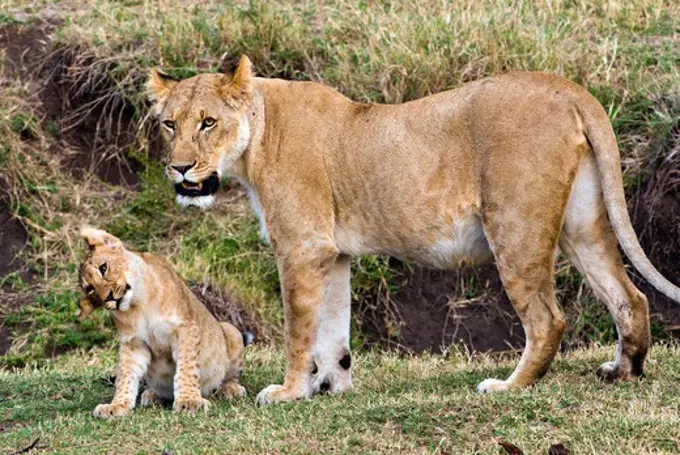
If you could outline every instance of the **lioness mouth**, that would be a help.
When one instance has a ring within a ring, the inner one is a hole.
[[[182,187],[186,189],[195,189],[200,191],[204,183],[200,182],[196,183],[185,180],[181,182]]]
[[[181,196],[192,197],[210,196],[218,190],[219,186],[219,178],[217,173],[215,172],[206,179],[200,182],[193,182],[185,180],[175,184],[176,193]]]

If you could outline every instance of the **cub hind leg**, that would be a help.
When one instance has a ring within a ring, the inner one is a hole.
[[[223,322],[220,325],[224,334],[227,351],[227,366],[224,379],[218,393],[221,396],[227,399],[246,396],[246,389],[239,382],[239,377],[244,365],[245,347],[252,340],[247,336],[251,334],[243,334],[231,324]]]
[[[142,393],[140,403],[142,407],[149,407],[158,405],[162,405],[163,398],[152,389],[147,389]]]
[[[614,318],[619,338],[614,362],[605,362],[597,371],[598,375],[608,380],[619,379],[627,380],[643,374],[644,363],[650,342],[648,300],[633,284],[626,273],[618,248],[618,242],[608,219],[596,167],[593,159],[590,157],[581,164],[568,206],[564,225],[560,239],[560,247],[569,257],[571,261],[584,276],[598,298],[605,303]]]

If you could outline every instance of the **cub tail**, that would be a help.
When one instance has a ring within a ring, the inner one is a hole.
[[[246,331],[242,333],[242,338],[244,347],[247,346],[255,341],[255,335],[248,331]]]

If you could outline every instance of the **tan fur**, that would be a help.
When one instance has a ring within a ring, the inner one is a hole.
[[[93,411],[96,416],[104,418],[126,415],[135,407],[138,385],[143,377],[148,386],[141,398],[142,405],[147,406],[158,402],[162,399],[174,399],[174,410],[191,412],[209,409],[210,403],[205,397],[214,392],[218,392],[227,398],[245,395],[245,390],[237,381],[244,362],[244,343],[241,333],[229,323],[219,323],[197,299],[164,258],[148,253],[137,253],[126,250],[119,240],[103,231],[87,228],[82,233],[92,250],[81,266],[80,278],[84,296],[80,301],[79,318],[87,317],[95,307],[102,305],[110,309],[119,333],[120,345],[118,368],[114,398],[110,404],[101,404]],[[102,277],[100,268],[106,263],[106,271]]]
[[[599,370],[605,377],[627,378],[641,374],[649,339],[647,301],[628,279],[616,246],[617,237],[637,268],[657,287],[678,301],[680,292],[648,263],[630,226],[623,197],[618,148],[607,115],[597,101],[582,88],[559,77],[540,73],[513,73],[479,80],[454,90],[399,105],[364,104],[352,102],[333,89],[311,82],[291,82],[250,77],[250,63],[244,58],[233,80],[218,74],[205,74],[158,88],[153,75],[149,84],[160,120],[173,119],[176,131],[164,131],[172,165],[194,165],[184,178],[198,183],[214,172],[235,176],[250,190],[252,203],[276,252],[284,300],[287,368],[283,385],[270,386],[257,395],[260,404],[306,397],[319,390],[342,391],[350,389],[349,364],[349,279],[345,255],[384,253],[442,268],[495,259],[506,290],[522,320],[528,343],[516,371],[505,381],[489,380],[480,384],[480,391],[526,386],[545,373],[558,348],[565,323],[554,294],[551,269],[558,242],[582,271],[613,313],[620,335],[617,359]],[[205,115],[219,120],[209,132],[199,127]],[[311,377],[313,359],[320,368],[316,378]],[[176,182],[183,178],[169,171]]]

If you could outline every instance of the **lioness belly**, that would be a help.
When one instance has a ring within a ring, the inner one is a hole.
[[[335,233],[337,245],[342,253],[350,255],[375,254],[387,254],[402,259],[414,261],[430,267],[447,269],[468,265],[480,264],[488,261],[493,257],[485,236],[479,216],[475,214],[469,214],[461,217],[439,217],[445,219],[454,219],[449,223],[431,223],[425,227],[397,225],[389,226],[376,226],[364,225],[360,227],[355,223],[338,224]]]

